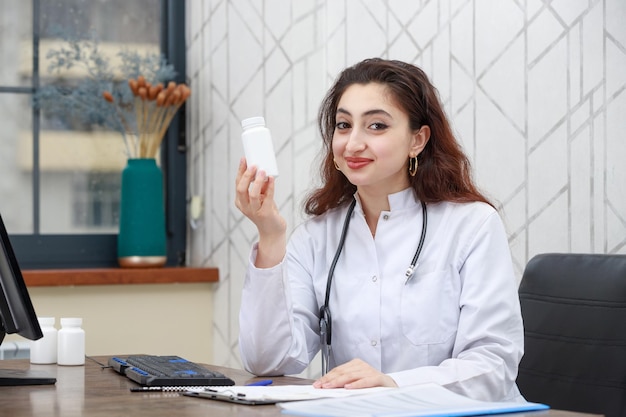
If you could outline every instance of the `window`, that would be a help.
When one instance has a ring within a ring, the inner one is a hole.
[[[116,246],[121,172],[126,162],[122,140],[119,134],[66,117],[50,116],[32,107],[32,96],[46,83],[63,83],[70,86],[82,75],[70,73],[54,76],[47,71],[46,57],[48,52],[61,44],[60,34],[69,33],[84,36],[95,35],[101,47],[116,51],[123,49],[144,49],[162,53],[177,73],[174,82],[185,82],[184,2],[176,0],[32,0],[21,2],[0,2],[0,58],[3,64],[0,68],[0,181],[0,211],[9,231],[18,258],[23,268],[64,268],[109,267],[117,265]],[[186,159],[184,105],[171,124],[160,152],[160,164],[164,174],[164,184],[168,246],[168,265],[183,265],[185,261],[186,229]]]
[[[115,233],[118,225],[121,192],[119,175],[104,173],[91,173],[88,175],[77,178],[74,184],[74,189],[72,193],[73,201],[73,213],[71,217],[73,220],[73,227],[78,229],[93,230],[99,229],[103,231]]]

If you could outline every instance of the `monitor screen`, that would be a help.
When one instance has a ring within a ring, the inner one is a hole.
[[[40,339],[43,335],[25,283],[6,230],[2,217],[0,215],[0,344],[7,334],[16,333],[30,340]],[[54,383],[55,379],[39,371],[24,370],[2,369],[0,360],[0,385],[20,385],[49,384]]]

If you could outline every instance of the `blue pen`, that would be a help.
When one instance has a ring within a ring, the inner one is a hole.
[[[272,384],[274,382],[270,379],[266,379],[268,380],[262,380],[246,384],[246,386],[267,386]]]

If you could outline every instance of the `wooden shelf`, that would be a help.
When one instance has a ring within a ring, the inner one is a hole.
[[[171,267],[161,268],[121,268],[87,269],[33,270],[22,270],[27,287],[48,286],[102,285],[139,284],[186,283],[218,282],[219,278],[219,272],[217,268]]]

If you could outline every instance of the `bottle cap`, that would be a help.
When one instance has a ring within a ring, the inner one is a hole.
[[[258,116],[257,117],[253,117],[245,119],[241,121],[241,124],[244,129],[251,127],[258,126],[265,126],[265,121],[264,117]]]
[[[61,326],[81,326],[82,324],[82,318],[61,318],[60,320]]]
[[[55,322],[55,318],[53,317],[39,317],[37,318],[40,325],[41,326],[54,326]]]

